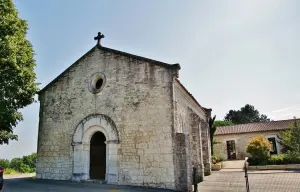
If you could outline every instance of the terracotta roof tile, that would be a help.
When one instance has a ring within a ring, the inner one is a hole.
[[[291,123],[292,123],[296,120],[294,119],[288,119],[290,120],[271,121],[272,122],[262,123],[252,123],[235,125],[227,126],[217,127],[215,134],[216,135],[238,134],[241,133],[260,132],[266,131],[285,130],[290,128]],[[296,119],[299,120],[300,120],[300,119]]]

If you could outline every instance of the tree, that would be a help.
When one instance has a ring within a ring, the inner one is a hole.
[[[209,123],[210,136],[211,150],[211,155],[214,155],[213,148],[213,147],[216,142],[214,140],[214,135],[216,131],[216,128],[222,126],[234,125],[233,124],[232,122],[222,121],[215,121],[216,117],[216,114],[212,119],[210,116]]]
[[[272,149],[272,144],[265,138],[261,136],[257,136],[252,138],[248,141],[248,143],[246,148],[246,152],[250,154],[253,159],[258,160],[267,160],[269,155],[269,151]]]
[[[4,167],[5,168],[9,168],[10,166],[10,161],[6,159],[0,159],[0,166]]]
[[[209,126],[210,136],[211,152],[211,155],[213,155],[213,146],[214,144],[213,137],[216,130],[216,126],[215,128],[214,123],[216,116],[216,115],[212,118],[211,116],[209,119],[209,123],[208,121]]]
[[[23,163],[27,165],[31,168],[35,168],[36,166],[36,160],[37,154],[35,153],[30,154],[32,155],[23,156]]]
[[[254,106],[247,104],[239,110],[230,110],[226,115],[224,119],[225,121],[229,121],[233,123],[234,124],[241,124],[257,122],[269,122],[270,120],[266,115],[258,113],[260,112],[254,108]]]
[[[8,144],[9,140],[17,140],[17,136],[13,134],[13,128],[17,125],[19,121],[23,120],[23,117],[19,110],[33,102],[33,98],[38,89],[35,82],[36,76],[34,72],[35,63],[34,56],[34,52],[31,44],[26,38],[27,29],[28,29],[26,21],[19,18],[18,13],[12,1],[13,0],[0,0],[0,13],[1,17],[0,22],[0,145],[4,143]]]
[[[283,151],[281,152],[288,152],[288,151],[300,154],[300,121],[295,119],[295,121],[290,125],[291,129],[289,130],[282,131],[279,135],[279,143],[283,145]]]

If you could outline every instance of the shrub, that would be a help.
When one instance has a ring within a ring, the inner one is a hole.
[[[286,159],[286,155],[285,154],[281,154],[279,155],[273,155],[268,159],[268,163],[266,164],[271,165],[280,165],[285,164]]]
[[[29,165],[22,163],[17,171],[21,172],[22,173],[30,173],[35,171],[36,170],[32,168],[31,169]]]
[[[270,151],[272,146],[270,142],[265,138],[260,136],[256,136],[258,137],[251,138],[248,142],[248,144],[246,148],[246,152],[249,153],[254,160],[267,160],[269,156],[269,151]]]
[[[35,172],[35,168],[36,154],[32,154],[32,155],[25,156],[22,158],[15,158],[11,160],[10,167],[11,168],[21,173],[26,173]]]
[[[17,174],[20,173],[15,170],[10,168],[6,168],[5,170],[4,168],[4,174]]]
[[[285,154],[273,155],[266,160],[259,160],[251,158],[248,158],[249,165],[277,165],[294,164],[300,164],[300,155],[296,153],[288,152],[290,153]]]
[[[25,156],[23,156],[23,163],[29,166],[31,169],[36,167],[36,153],[33,153],[33,154]]]
[[[0,159],[0,166],[4,167],[5,169],[10,167],[10,161],[6,159]]]
[[[222,155],[216,154],[215,153],[212,157],[212,163],[214,164],[224,161],[225,159]]]

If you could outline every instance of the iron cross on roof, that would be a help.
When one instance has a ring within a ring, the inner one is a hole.
[[[97,46],[101,46],[101,42],[100,42],[102,38],[106,37],[102,34],[100,33],[102,32],[98,32],[98,34],[95,38],[94,36],[94,40],[97,40]]]

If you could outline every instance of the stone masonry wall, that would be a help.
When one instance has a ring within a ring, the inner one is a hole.
[[[186,93],[179,84],[175,81],[174,87],[174,91],[175,125],[175,133],[182,133],[186,135],[185,139],[186,143],[186,151],[184,154],[187,163],[185,173],[182,171],[175,171],[176,178],[180,178],[182,175],[187,176],[186,182],[188,187],[192,185],[192,170],[193,166],[196,166],[198,170],[198,176],[200,177],[200,181],[203,180],[204,174],[204,160],[208,161],[210,157],[209,155],[203,156],[209,153],[209,146],[203,148],[203,144],[209,145],[201,140],[207,140],[208,134],[201,135],[203,131],[204,133],[207,129],[206,125],[208,125],[205,111],[196,104]],[[177,163],[181,161],[177,160],[177,158],[181,159],[183,155],[175,157],[175,162],[176,170],[178,170],[178,167],[182,165]],[[180,179],[177,179],[177,184],[183,186]],[[207,166],[207,170],[211,167]],[[179,141],[175,141],[176,144]],[[174,150],[177,150],[176,146]]]
[[[172,81],[175,73],[174,69],[170,69],[141,60],[139,60],[94,48],[91,52],[65,72],[58,80],[39,95],[40,105],[40,114],[37,161],[37,178],[68,180],[72,178],[73,153],[71,144],[75,128],[80,121],[91,114],[104,114],[113,120],[120,134],[120,143],[117,150],[118,183],[124,185],[137,185],[175,189],[175,182],[172,138],[173,128],[173,114]],[[102,91],[97,94],[92,94],[88,89],[89,78],[96,72],[102,72],[106,77],[106,83]]]
[[[189,190],[189,186],[188,179],[189,176],[187,172],[188,167],[187,166],[188,164],[187,159],[188,154],[186,153],[188,152],[187,147],[188,147],[187,144],[186,140],[188,139],[188,136],[183,133],[175,133],[174,141],[175,145],[175,150],[174,150],[176,158],[175,157],[176,172],[180,173],[182,174],[176,174],[176,189],[182,190],[183,191],[187,191]]]
[[[210,146],[211,148],[210,141],[209,130],[209,126],[207,122],[203,120],[201,120],[201,133],[202,145],[203,157],[204,171],[204,175],[206,176],[211,174],[211,153]]]

